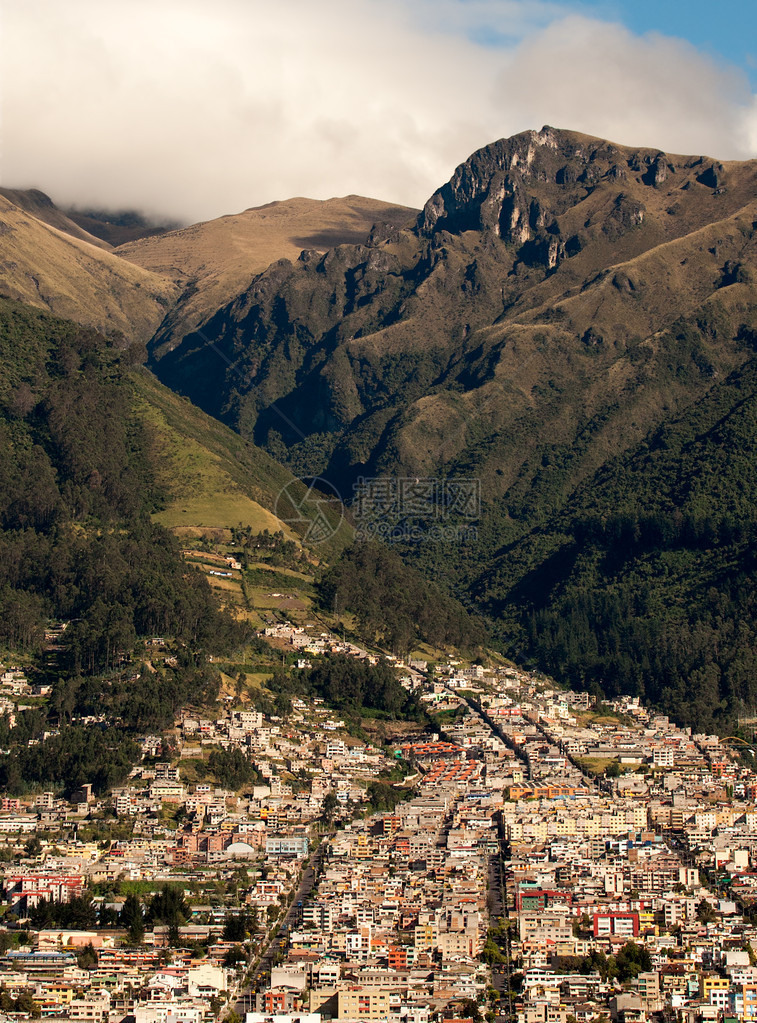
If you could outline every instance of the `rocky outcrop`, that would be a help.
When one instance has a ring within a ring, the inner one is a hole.
[[[477,438],[460,426],[475,395],[477,422],[509,422],[546,398],[590,392],[606,370],[608,386],[621,389],[656,356],[658,340],[640,346],[717,290],[719,302],[744,302],[743,285],[753,279],[754,256],[743,247],[757,217],[752,205],[757,191],[757,163],[727,165],[728,189],[723,184],[726,170],[710,158],[672,156],[657,149],[629,149],[573,132],[548,128],[497,141],[473,154],[429,200],[414,225],[401,229],[389,223],[375,229],[364,243],[339,245],[324,253],[311,246],[271,265],[193,337],[153,363],[160,376],[261,444],[280,452],[282,443],[315,472],[330,467],[348,487],[356,473],[401,465],[414,473],[434,472]],[[728,370],[709,355],[699,363]],[[216,384],[213,365],[227,377]]]
[[[611,144],[574,133],[546,127],[539,132],[527,132],[497,142],[478,151],[457,168],[452,178],[429,199],[418,220],[418,233],[431,239],[441,231],[455,234],[467,231],[491,232],[496,237],[519,248],[519,258],[527,265],[542,264],[548,271],[583,248],[575,232],[564,233],[559,218],[582,201],[602,182],[623,184],[631,174],[644,184],[660,190],[676,171],[676,163],[664,153],[652,151],[624,151]],[[644,223],[645,205],[620,193],[601,230],[612,239]]]

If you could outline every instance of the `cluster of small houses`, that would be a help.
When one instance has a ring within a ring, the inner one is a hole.
[[[626,1023],[676,1013],[689,1023],[733,1017],[745,1021],[757,1018],[757,970],[752,949],[757,947],[757,930],[742,910],[757,898],[757,777],[716,736],[696,735],[645,709],[638,699],[622,699],[614,707],[618,718],[587,714],[587,696],[537,688],[513,677],[496,695],[482,698],[488,712],[519,757],[521,770],[513,779],[500,815],[510,850],[508,878],[520,939],[513,949],[524,981],[514,1009],[522,1023],[563,1023],[596,1019],[602,1012]],[[569,967],[595,951],[617,955],[629,940],[646,947],[650,968],[622,986],[595,973],[571,975]],[[622,766],[614,777],[591,778],[585,767],[593,761]]]
[[[717,737],[692,734],[630,699],[619,700],[612,715],[592,713],[588,695],[559,691],[525,672],[449,662],[429,678],[425,661],[398,664],[404,683],[437,711],[455,710],[444,736],[410,735],[392,752],[347,735],[342,721],[319,700],[295,700],[287,721],[252,710],[230,710],[211,720],[183,714],[175,725],[175,758],[135,767],[129,782],[101,800],[85,785],[67,801],[54,792],[0,802],[0,836],[16,852],[1,872],[6,911],[23,921],[41,901],[68,902],[92,883],[131,881],[197,884],[235,879],[241,905],[270,922],[294,896],[301,870],[323,828],[324,799],[333,792],[339,809],[314,892],[298,907],[271,975],[251,989],[223,959],[230,946],[219,939],[229,907],[196,901],[179,937],[183,944],[216,939],[203,954],[167,948],[167,928],[153,928],[140,948],[124,948],[117,933],[46,930],[33,934],[30,945],[0,957],[0,981],[10,993],[31,992],[45,1017],[119,1023],[127,1016],[140,1023],[213,1020],[226,994],[243,997],[249,1021],[385,1020],[394,1023],[428,1023],[441,1013],[450,1019],[466,997],[522,1023],[587,1023],[606,1018],[632,1023],[679,1014],[680,1023],[757,1019],[757,931],[744,911],[757,896],[757,777]],[[193,766],[218,747],[240,749],[262,779],[235,792],[204,781]],[[385,812],[363,817],[368,784],[397,760],[410,762],[415,795]],[[287,624],[267,629],[273,641],[312,657],[332,649],[364,658],[366,650]],[[646,949],[648,967],[624,983],[580,964],[593,952],[617,956],[631,940]],[[77,830],[112,810],[132,835],[103,848],[77,839]],[[492,969],[481,957],[503,919],[511,920],[510,962]],[[0,700],[25,695],[23,672],[11,668],[0,674]],[[144,736],[141,747],[151,761],[164,749],[164,736]],[[79,967],[76,953],[91,943],[99,956],[95,969]],[[23,851],[30,834],[41,838],[41,850]]]
[[[53,688],[49,683],[31,682],[28,678],[25,669],[17,665],[4,666],[0,663],[0,715],[4,716],[9,726],[13,727],[16,722],[16,717],[19,711],[29,709],[34,705],[23,702],[25,698],[35,698],[49,696]]]

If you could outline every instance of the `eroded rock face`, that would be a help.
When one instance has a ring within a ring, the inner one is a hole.
[[[660,189],[677,169],[666,153],[645,151],[623,152],[611,144],[547,127],[538,132],[527,132],[486,146],[457,168],[451,180],[431,197],[418,220],[418,233],[432,238],[438,232],[489,231],[495,236],[522,249],[522,260],[529,264],[540,263],[547,269],[554,269],[560,261],[580,251],[581,246],[562,234],[558,218],[592,192],[602,182],[623,182],[633,173],[645,184]],[[620,192],[617,204],[610,210],[604,234],[613,238],[643,223],[645,210],[642,203],[629,204]]]
[[[704,170],[697,178],[698,182],[714,189],[722,188],[725,178],[725,170],[721,162],[714,162]]]
[[[630,197],[624,193],[620,193],[617,197],[611,211],[602,227],[602,231],[610,240],[614,240],[634,228],[641,226],[644,221],[646,210],[643,204],[639,201]]]
[[[559,161],[560,147],[565,144],[560,133],[545,127],[541,132],[527,132],[506,140],[501,140],[479,151],[457,168],[451,180],[430,198],[419,219],[419,230],[425,235],[441,228],[452,231],[489,229],[505,240],[521,243],[532,238],[532,231],[543,225],[544,212],[536,215],[536,221],[541,215],[542,223],[533,223],[530,211],[533,191],[527,184],[535,182],[556,183],[561,177],[574,184],[580,170],[575,167],[566,170],[565,161]]]

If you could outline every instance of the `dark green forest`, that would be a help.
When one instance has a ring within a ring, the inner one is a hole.
[[[361,632],[367,639],[404,655],[421,640],[435,646],[453,646],[473,653],[487,641],[487,631],[481,618],[470,614],[461,603],[415,569],[405,564],[400,556],[387,546],[373,541],[354,543],[323,575],[317,588],[322,607],[336,614],[350,612],[355,615]]]
[[[734,730],[740,716],[753,716],[757,703],[757,479],[754,439],[757,434],[757,360],[751,359],[677,419],[656,430],[629,454],[610,461],[595,477],[578,490],[562,515],[512,546],[480,596],[487,601],[490,614],[500,620],[503,638],[524,658],[573,687],[600,686],[608,696],[638,693],[684,724],[707,730]]]
[[[393,718],[415,716],[419,709],[416,702],[397,680],[395,670],[383,659],[373,665],[368,661],[345,655],[336,654],[321,658],[305,675],[304,683],[309,690],[337,709],[349,712],[366,711],[380,711]]]
[[[268,686],[276,693],[277,710],[283,711],[291,696],[316,696],[354,720],[368,715],[396,719],[409,719],[427,723],[425,711],[415,697],[399,683],[395,669],[385,659],[376,663],[343,654],[329,654],[317,660],[311,669],[288,671],[278,668]]]
[[[101,792],[125,777],[135,754],[134,733],[165,727],[180,704],[203,701],[217,692],[218,680],[207,664],[206,654],[226,652],[243,643],[247,632],[220,609],[202,573],[184,563],[173,537],[149,518],[162,499],[154,481],[150,432],[132,413],[129,371],[145,354],[119,336],[107,339],[95,332],[6,300],[0,302],[0,645],[36,658],[37,678],[54,685],[49,709],[24,712],[13,729],[1,725],[3,748],[11,748],[11,756],[0,759],[0,786],[17,791],[25,784],[64,785],[68,790],[87,780]],[[139,655],[145,636],[168,637],[176,654],[176,667],[148,670]],[[67,623],[57,640],[59,650],[51,656],[45,636],[51,621]],[[99,715],[101,725],[86,729],[71,723],[76,715]]]

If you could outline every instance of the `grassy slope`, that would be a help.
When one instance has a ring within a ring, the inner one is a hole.
[[[175,285],[160,276],[133,265],[87,242],[74,238],[26,213],[5,198],[0,197],[0,292],[5,296],[48,310],[57,316],[95,327],[106,335],[119,330],[131,338],[147,341],[157,328],[178,293]]]
[[[248,524],[256,531],[280,529],[281,525],[270,510],[276,495],[289,481],[289,474],[261,452],[162,386],[147,370],[134,372],[135,404],[139,416],[152,426],[159,484],[166,494],[166,507],[154,516],[159,522],[170,527],[187,526],[228,527]]]
[[[274,511],[278,494],[292,482],[292,475],[265,453],[160,384],[147,370],[139,369],[132,373],[135,408],[140,418],[150,426],[153,439],[152,453],[157,480],[165,496],[165,507],[154,515],[157,521],[179,533],[191,533],[203,528],[251,527],[253,532],[283,530],[288,537],[298,539],[291,526],[275,517]],[[335,535],[317,549],[317,553],[332,554],[348,543],[349,529],[345,523]]]

